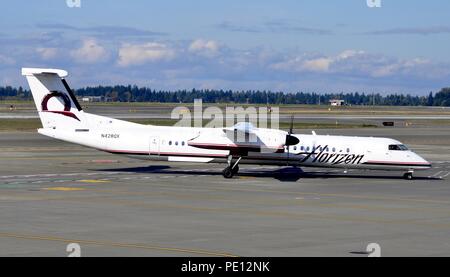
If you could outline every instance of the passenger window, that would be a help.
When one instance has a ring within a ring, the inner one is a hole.
[[[348,147],[347,149],[347,153],[350,153],[350,149]]]
[[[172,145],[172,141],[169,141],[169,145]]]
[[[296,145],[295,147],[294,145],[294,151],[298,150],[297,149]]]
[[[176,140],[175,145],[178,146],[178,141],[177,142]]]
[[[336,152],[336,148],[334,146],[332,149],[333,152]]]
[[[185,146],[185,142],[183,140],[182,145],[183,146]]]

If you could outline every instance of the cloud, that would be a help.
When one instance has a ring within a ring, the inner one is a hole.
[[[227,31],[234,32],[256,33],[260,33],[264,31],[263,30],[257,27],[252,27],[240,25],[236,25],[231,23],[227,21],[215,25],[216,28]]]
[[[36,25],[37,27],[42,29],[61,30],[67,30],[79,32],[86,33],[93,35],[97,37],[107,37],[111,36],[120,37],[140,37],[145,36],[143,37],[163,36],[167,35],[166,33],[140,29],[132,27],[124,26],[100,26],[82,27],[78,27],[70,25],[65,24],[53,23],[41,23]]]
[[[417,58],[410,60],[400,60],[390,64],[383,65],[377,68],[372,71],[371,76],[376,77],[383,77],[392,76],[398,74],[409,74],[414,73],[415,68],[422,67],[427,65],[431,65],[431,62],[427,60],[419,58]]]
[[[58,43],[48,40],[50,42],[20,43],[13,47],[9,45],[1,45],[0,64],[0,76],[8,77],[8,83],[12,85],[25,85],[25,80],[17,75],[17,64],[64,68],[71,73],[70,82],[75,87],[102,84],[135,84],[160,89],[210,88],[243,90],[247,89],[280,90],[288,92],[303,91],[331,92],[350,91],[373,91],[425,93],[447,85],[450,78],[450,63],[438,62],[419,57],[403,58],[354,49],[350,49],[333,53],[307,52],[297,49],[277,50],[265,47],[258,47],[245,49],[233,47],[210,38],[187,40],[173,40],[137,42],[119,38],[120,45],[116,46],[117,41],[104,40],[96,37],[88,37],[81,41],[76,41],[71,36],[65,35],[57,38]]]
[[[305,34],[314,35],[331,35],[334,33],[330,30],[310,27],[301,26],[288,22],[284,20],[271,20],[265,22],[264,25],[266,29],[273,33],[284,33],[288,32]]]
[[[219,52],[220,48],[220,46],[218,42],[213,40],[208,40],[199,39],[195,40],[190,44],[188,49],[189,51],[190,52],[210,57],[216,56]]]
[[[336,60],[341,61],[341,60],[345,60],[359,55],[364,55],[365,53],[364,51],[360,50],[346,50],[337,55]]]
[[[327,72],[329,69],[330,65],[333,61],[332,59],[328,58],[317,58],[319,59],[308,60],[303,62],[302,67],[304,69],[309,71],[322,72]]]
[[[58,51],[59,52],[57,48],[47,48],[41,47],[43,48],[37,48],[36,51],[40,56],[43,60],[50,60],[54,58],[58,55]]]
[[[0,54],[0,64],[7,65],[14,65],[16,62],[13,58],[5,56]]]
[[[31,33],[27,33],[15,34],[10,36],[6,36],[0,37],[0,46],[18,47],[25,48],[22,46],[29,46],[44,45],[50,47],[54,47],[59,46],[63,44],[70,44],[71,42],[69,39],[65,38],[61,32],[33,32]]]
[[[450,27],[448,26],[433,26],[429,27],[418,27],[396,28],[382,30],[379,30],[362,33],[362,34],[367,35],[423,35],[446,34],[450,34]]]
[[[359,55],[364,55],[364,51],[346,50],[335,56],[312,55],[308,54],[303,54],[271,65],[271,68],[279,70],[289,71],[304,72],[320,72],[325,73],[335,69],[332,67],[347,60],[355,57]]]
[[[450,76],[449,64],[440,63],[436,63],[426,59],[420,58],[403,59],[355,50],[347,50],[335,55],[325,55],[305,53],[298,55],[286,58],[282,61],[269,65],[270,69],[288,74],[292,74],[293,78],[306,75],[321,79],[348,80],[367,83],[378,82],[378,86],[384,83],[401,83],[405,86],[413,86],[412,83],[424,83],[442,80],[443,81]]]
[[[124,45],[120,51],[118,64],[118,68],[127,67],[126,74],[133,77],[137,83],[141,83],[148,79],[148,72],[152,72],[152,79],[151,86],[168,89],[174,88],[209,87],[228,89],[260,89],[283,90],[289,92],[300,90],[306,91],[333,92],[338,92],[346,90],[382,90],[396,92],[415,92],[422,90],[428,92],[448,83],[450,72],[448,64],[441,64],[421,58],[402,59],[375,53],[352,49],[342,51],[332,55],[327,55],[320,53],[307,53],[288,51],[279,52],[272,49],[258,48],[243,50],[229,47],[222,45],[218,48],[206,39],[187,42],[173,42]],[[203,52],[217,49],[219,54],[213,59],[204,59]],[[172,54],[167,55],[167,51]]]
[[[84,63],[89,64],[106,61],[108,55],[107,51],[103,46],[99,45],[97,41],[94,38],[84,39],[82,45],[79,49],[71,50],[70,54],[74,60],[78,63]]]
[[[332,35],[333,31],[325,29],[309,27],[301,26],[296,25],[283,20],[273,20],[269,21],[266,21],[256,26],[237,25],[227,21],[222,22],[214,26],[222,30],[233,32],[256,33],[275,33],[273,34],[295,33],[313,35]]]
[[[162,61],[169,61],[175,58],[177,52],[166,44],[153,42],[142,44],[124,44],[119,50],[119,54],[118,65],[121,66],[141,65],[146,63],[150,63]]]

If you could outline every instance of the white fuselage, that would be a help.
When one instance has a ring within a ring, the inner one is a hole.
[[[46,128],[38,130],[41,134],[90,147],[111,153],[126,155],[131,157],[148,160],[214,163],[226,163],[231,150],[223,150],[215,148],[200,148],[189,144],[197,138],[203,138],[213,146],[222,145],[229,147],[234,145],[232,141],[226,141],[222,129],[210,128],[166,127],[142,125],[85,113],[83,113],[90,125],[82,129],[56,129]],[[279,152],[271,151],[250,151],[242,158],[241,163],[254,164],[286,165],[356,169],[373,169],[405,171],[426,169],[430,168],[431,164],[415,153],[407,149],[390,150],[390,146],[404,146],[398,141],[386,138],[338,136],[309,135],[295,134],[300,142],[296,145],[289,146],[289,151],[284,147],[284,151]],[[278,130],[261,129],[260,136],[265,144],[275,148],[282,144],[280,137],[276,135]],[[219,145],[218,140],[222,140]]]

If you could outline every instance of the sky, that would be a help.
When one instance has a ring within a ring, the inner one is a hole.
[[[77,88],[86,86],[128,84],[166,90],[193,89],[266,90],[292,92],[298,91],[324,93],[330,92],[403,93],[424,95],[450,85],[450,0],[368,0],[382,7],[369,7],[367,0],[284,0],[276,1],[254,0],[239,1],[235,0],[220,1],[202,0],[185,1],[113,0],[69,0],[73,3],[79,2],[81,7],[70,7],[66,0],[15,1],[1,1],[0,34],[0,86],[27,86],[25,80],[20,74],[20,67],[47,67],[65,69],[70,73],[68,80],[72,87]]]

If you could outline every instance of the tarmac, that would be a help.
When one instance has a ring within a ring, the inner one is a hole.
[[[382,256],[450,256],[450,126],[431,125],[414,127],[317,130],[322,134],[338,134],[393,137],[409,145],[417,153],[433,163],[433,169],[415,173],[416,179],[409,181],[402,179],[402,172],[352,171],[346,173],[336,170],[306,168],[296,169],[277,167],[242,165],[239,175],[229,181],[221,176],[223,165],[149,162],[113,155],[47,138],[33,132],[0,132],[0,256],[68,256],[67,247],[69,243],[79,243],[82,256],[338,256],[367,257],[366,247],[370,243],[380,244]]]

